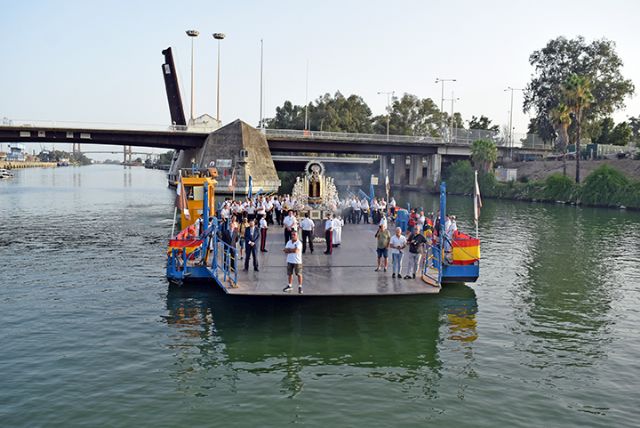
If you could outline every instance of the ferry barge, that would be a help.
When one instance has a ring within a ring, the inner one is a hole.
[[[243,271],[241,267],[243,263],[235,246],[230,246],[221,239],[221,229],[226,226],[216,218],[214,199],[217,173],[211,168],[204,172],[189,173],[179,179],[178,187],[181,199],[180,220],[181,230],[168,241],[166,275],[170,283],[181,284],[193,281],[206,282],[230,295],[300,297],[298,293],[282,293],[286,280],[285,255],[281,252],[284,246],[282,228],[270,226],[268,231],[267,246],[268,252],[259,253],[260,271]],[[442,182],[440,190],[440,230],[437,238],[430,247],[422,274],[416,279],[404,279],[392,278],[390,273],[375,272],[375,249],[374,226],[366,224],[343,227],[341,247],[334,249],[333,255],[325,255],[320,251],[303,255],[304,297],[337,296],[383,296],[429,294],[438,294],[445,283],[475,282],[479,276],[480,252],[480,241],[460,233],[447,245],[444,230],[446,207],[446,184]]]

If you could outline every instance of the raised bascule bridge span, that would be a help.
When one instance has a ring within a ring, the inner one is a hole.
[[[195,166],[202,168],[215,165],[224,178],[235,170],[237,192],[248,191],[248,177],[252,176],[253,186],[268,191],[275,191],[280,185],[272,154],[295,156],[308,159],[312,153],[323,154],[373,155],[379,157],[379,175],[389,174],[394,185],[417,185],[426,177],[435,183],[440,179],[442,164],[471,157],[471,143],[480,138],[489,138],[497,143],[500,157],[516,154],[528,156],[541,156],[549,152],[550,146],[509,147],[491,131],[456,129],[447,139],[427,136],[388,135],[268,129],[258,129],[238,119],[213,131],[194,122],[187,126],[172,51],[168,48],[162,52],[166,59],[162,66],[172,126],[152,125],[26,121],[13,121],[0,125],[0,142],[71,143],[75,152],[80,150],[80,145],[93,144],[123,146],[125,159],[133,153],[131,147],[148,147],[177,151],[168,175],[170,184],[176,181],[179,169]],[[219,191],[224,193],[228,190],[222,182]]]

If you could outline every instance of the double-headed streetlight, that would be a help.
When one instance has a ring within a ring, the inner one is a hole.
[[[387,122],[386,133],[387,139],[389,139],[390,125],[391,103],[391,98],[395,95],[395,91],[378,91],[377,94],[380,95],[387,95]]]
[[[445,82],[455,82],[458,80],[456,79],[448,78],[446,79],[436,78],[434,83],[441,83],[441,104],[440,109],[442,117],[442,121],[441,125],[444,129],[444,112],[443,108],[444,100],[444,92]]]
[[[225,33],[213,33],[212,35],[214,39],[218,40],[217,71],[217,102],[216,115],[216,119],[219,123],[220,117],[220,73],[220,41],[225,38]]]
[[[509,91],[511,92],[510,99],[510,104],[509,131],[509,138],[510,156],[512,159],[513,155],[513,135],[512,137],[513,131],[512,119],[513,113],[513,103],[514,91],[523,91],[525,90],[520,88],[506,87],[508,88],[503,91]]]
[[[191,93],[190,116],[190,125],[194,119],[194,39],[199,35],[199,31],[195,30],[186,30],[186,34],[191,38]]]

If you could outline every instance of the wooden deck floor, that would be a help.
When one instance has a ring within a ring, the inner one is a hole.
[[[314,253],[310,253],[309,248],[303,256],[303,296],[378,296],[424,294],[438,294],[441,288],[428,285],[419,278],[406,280],[391,277],[391,256],[389,260],[389,268],[387,272],[375,272],[376,244],[374,236],[376,227],[371,225],[345,225],[342,230],[342,244],[333,250],[333,255],[324,255],[325,246],[324,242],[315,244]],[[259,272],[254,272],[252,262],[247,272],[243,272],[244,260],[238,260],[238,282],[236,288],[227,287],[226,292],[233,295],[272,296],[300,296],[297,291],[297,277],[293,279],[294,291],[286,292],[281,291],[287,284],[285,255],[282,251],[284,247],[284,234],[282,228],[272,225],[268,232],[267,245],[268,253],[258,253],[259,261]],[[407,259],[403,263],[403,273],[406,273]]]

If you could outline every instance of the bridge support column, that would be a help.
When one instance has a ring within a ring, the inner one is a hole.
[[[394,155],[394,162],[393,185],[400,185],[405,184],[406,168],[406,155]]]
[[[428,177],[431,182],[435,185],[441,180],[441,168],[442,156],[439,154],[433,154],[428,157]]]
[[[418,185],[420,180],[423,175],[422,160],[422,155],[410,155],[410,168],[409,181],[409,185]]]
[[[385,178],[387,173],[390,168],[390,166],[389,157],[385,155],[380,155],[379,158],[379,177],[380,183],[384,183]]]

